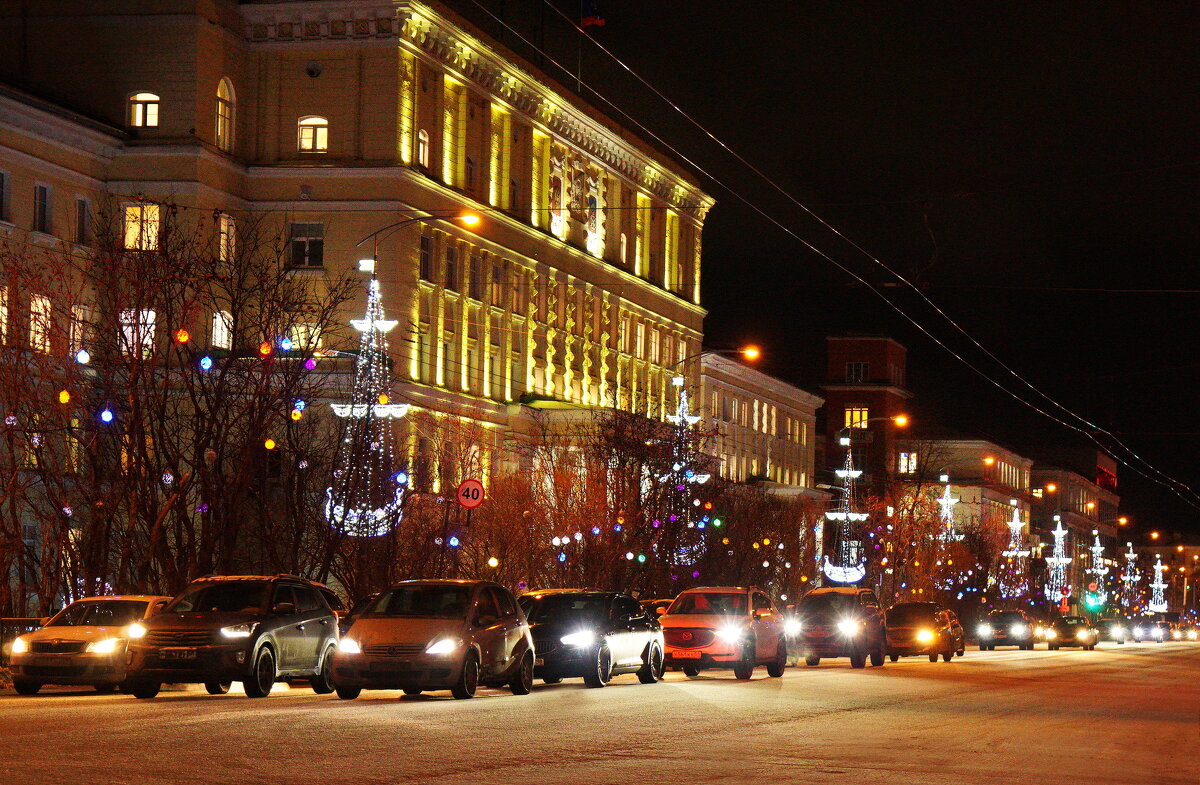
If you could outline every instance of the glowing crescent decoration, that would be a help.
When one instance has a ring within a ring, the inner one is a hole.
[[[357,536],[374,537],[382,536],[394,528],[402,516],[402,510],[405,488],[401,487],[397,489],[392,499],[385,506],[375,509],[349,508],[334,501],[332,487],[326,490],[325,518],[328,522],[344,532],[351,533]]]
[[[862,470],[854,470],[841,469],[835,470],[835,474],[841,479],[851,478],[856,479],[862,475]]]
[[[409,404],[370,404],[366,403],[352,404],[345,404],[331,403],[331,408],[338,417],[363,418],[369,416],[372,410],[375,418],[391,418],[398,419],[404,417],[409,409]]]
[[[855,566],[844,567],[832,564],[827,557],[824,557],[823,572],[830,580],[841,583],[856,583],[864,577],[866,573],[865,562]]]
[[[391,331],[398,323],[396,320],[383,320],[377,319],[373,320],[367,319],[354,319],[349,321],[353,328],[360,332],[366,332],[372,329],[372,325],[377,330],[384,333]]]

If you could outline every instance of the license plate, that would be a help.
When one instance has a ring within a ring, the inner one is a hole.
[[[175,649],[163,649],[159,651],[159,658],[165,660],[192,660],[197,658],[197,649],[193,648],[177,648]]]
[[[672,657],[676,659],[700,659],[702,656],[702,652],[696,651],[676,651],[672,653]]]
[[[545,665],[545,661],[544,658],[535,658],[535,667],[541,667]]]

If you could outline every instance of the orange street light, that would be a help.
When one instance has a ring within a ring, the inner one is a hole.
[[[1176,548],[1177,552],[1178,552],[1182,553],[1184,549],[1184,545],[1178,545]]]
[[[1089,510],[1093,510],[1096,506],[1096,503],[1094,502],[1087,502],[1085,507]]]
[[[753,361],[759,359],[761,352],[757,346],[750,345],[738,350],[745,359]]]
[[[480,223],[482,219],[478,214],[472,213],[464,213],[454,218],[467,226],[474,226]]]
[[[1156,540],[1159,538],[1160,534],[1156,531],[1151,531],[1150,534],[1151,539]]]
[[[1122,526],[1127,525],[1129,521],[1128,517],[1123,516],[1118,518],[1118,524]]]
[[[988,456],[983,458],[983,463],[990,466],[994,464],[996,460],[993,456]]]
[[[899,427],[905,427],[909,424],[909,419],[907,415],[898,415],[892,418],[893,422]]]
[[[1057,485],[1053,483],[1048,483],[1045,487],[1046,492],[1053,493],[1057,491]]]

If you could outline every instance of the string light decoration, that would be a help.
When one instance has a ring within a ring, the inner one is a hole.
[[[706,550],[704,533],[711,516],[695,514],[704,508],[695,492],[712,478],[703,466],[704,458],[696,448],[696,427],[702,418],[692,412],[684,377],[675,375],[671,380],[677,391],[675,412],[666,417],[673,427],[669,470],[658,477],[658,481],[666,485],[666,515],[654,521],[655,534],[652,547],[671,566],[695,565],[704,555]],[[639,563],[644,563],[643,553],[639,558]]]
[[[1155,574],[1155,582],[1149,585],[1152,591],[1150,602],[1147,605],[1147,610],[1153,613],[1165,613],[1168,609],[1168,605],[1165,599],[1165,593],[1166,585],[1163,581],[1163,574],[1169,569],[1162,563],[1160,555],[1156,555],[1156,562],[1154,567],[1152,568]]]
[[[1065,555],[1065,539],[1068,532],[1062,527],[1061,516],[1055,515],[1056,528],[1052,533],[1055,539],[1053,554],[1045,559],[1049,572],[1045,588],[1045,595],[1048,600],[1055,602],[1065,596],[1069,596],[1070,587],[1066,580],[1066,569],[1072,558]],[[1063,593],[1063,588],[1067,589],[1067,594]]]
[[[343,422],[342,433],[334,463],[333,483],[326,491],[325,518],[332,527],[350,536],[377,537],[392,531],[401,521],[408,488],[408,474],[397,469],[394,451],[394,437],[391,421],[405,416],[409,407],[405,404],[384,403],[391,388],[386,334],[396,326],[396,321],[386,319],[382,306],[380,285],[372,266],[365,317],[349,322],[361,335],[351,399],[348,403],[332,403],[331,408]]]
[[[1127,550],[1124,555],[1125,565],[1121,578],[1122,584],[1120,603],[1123,609],[1130,611],[1136,605],[1139,593],[1138,586],[1140,575],[1136,567],[1137,556],[1132,547],[1132,543],[1127,541]]]
[[[846,448],[846,455],[843,468],[835,471],[836,476],[842,480],[842,495],[836,510],[825,512],[825,519],[839,524],[835,538],[834,547],[835,561],[831,561],[827,555],[823,557],[822,571],[832,582],[848,584],[858,583],[866,574],[866,565],[861,542],[853,537],[853,524],[865,522],[870,515],[855,510],[855,482],[863,472],[854,468],[850,439],[843,437],[841,441]]]
[[[942,524],[939,536],[943,542],[961,541],[965,536],[957,532],[955,528],[954,517],[954,508],[961,500],[952,496],[948,475],[941,475],[940,480],[945,483],[944,491],[938,502],[941,508],[940,517]]]
[[[1028,561],[1031,551],[1024,547],[1024,522],[1020,519],[1020,509],[1014,506],[1012,518],[1008,523],[1010,537],[1007,549],[1001,553],[1006,560],[1001,571],[999,585],[1001,595],[1006,598],[1022,597],[1028,590]]]
[[[1104,547],[1099,538],[1098,530],[1093,529],[1094,541],[1090,549],[1090,565],[1086,572],[1091,578],[1096,587],[1095,591],[1089,588],[1089,603],[1094,602],[1098,607],[1107,604],[1108,595],[1105,585],[1105,578],[1110,570],[1104,563]]]

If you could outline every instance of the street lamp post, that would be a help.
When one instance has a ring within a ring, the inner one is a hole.
[[[467,212],[450,215],[439,215],[432,213],[406,218],[392,223],[374,231],[355,244],[355,248],[359,248],[368,241],[373,241],[373,250],[371,259],[370,270],[366,269],[366,260],[360,260],[360,271],[375,273],[375,264],[378,260],[378,248],[380,240],[392,231],[413,223],[436,220],[457,221],[465,226],[476,226],[481,220],[480,216],[474,213]]]

